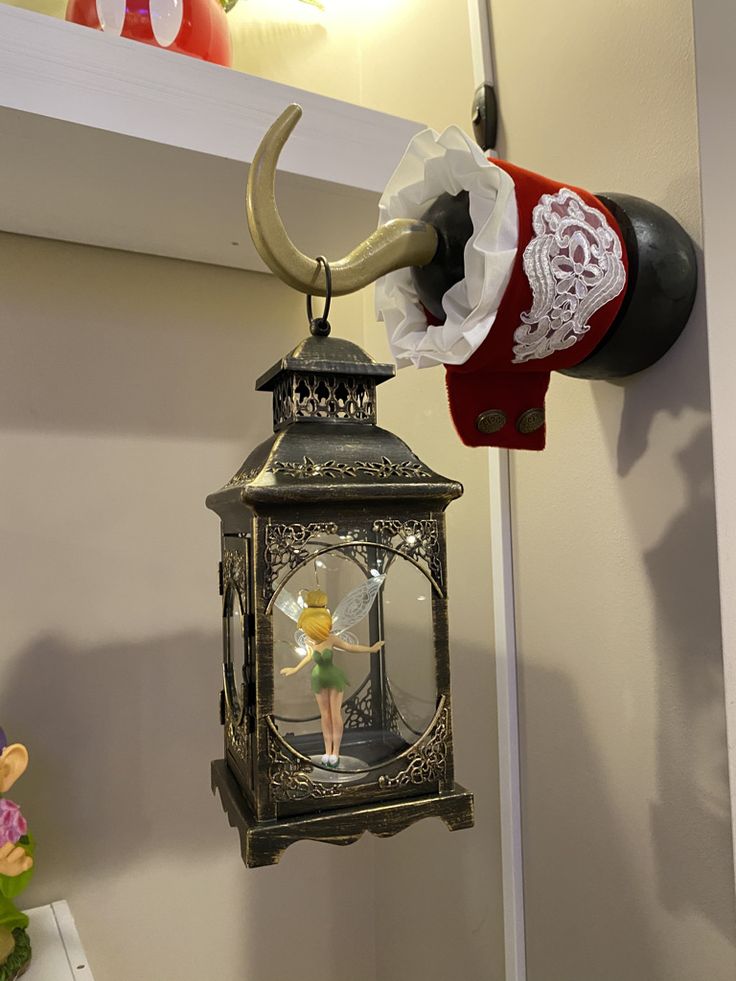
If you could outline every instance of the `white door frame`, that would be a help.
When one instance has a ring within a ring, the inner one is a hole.
[[[497,693],[499,784],[505,955],[505,981],[527,981],[526,962],[519,731],[519,714],[517,672],[517,650],[513,561],[509,450],[490,449],[489,454],[489,475],[492,572]],[[485,83],[494,84],[490,0],[468,0],[468,9],[475,86]]]

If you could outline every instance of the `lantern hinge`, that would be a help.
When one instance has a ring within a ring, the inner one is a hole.
[[[225,726],[226,716],[226,711],[225,694],[224,689],[220,691],[219,706],[220,724]]]
[[[218,564],[218,591],[220,596],[222,596],[224,592],[223,573],[223,564],[221,560]]]
[[[247,632],[249,637],[255,637],[255,625],[256,623],[255,614],[251,612],[246,614],[246,624]]]

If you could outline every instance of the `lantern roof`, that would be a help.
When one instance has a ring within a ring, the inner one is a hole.
[[[291,351],[278,361],[258,379],[255,386],[257,391],[273,391],[284,374],[297,372],[330,375],[348,375],[370,377],[378,384],[394,376],[396,372],[395,366],[391,364],[378,363],[357,345],[345,339],[328,336],[309,336],[303,340]]]
[[[255,448],[228,483],[206,499],[208,507],[236,525],[243,507],[268,510],[281,507],[359,505],[378,509],[396,501],[423,503],[428,507],[443,507],[463,493],[462,485],[429,469],[398,436],[376,425],[376,386],[396,374],[394,365],[377,363],[357,345],[339,338],[313,336],[305,339],[256,381],[256,390],[272,392],[274,434]]]

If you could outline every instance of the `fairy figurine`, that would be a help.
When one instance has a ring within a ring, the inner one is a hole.
[[[33,872],[33,857],[34,843],[18,805],[0,796],[0,981],[13,981],[26,971],[31,959],[30,943],[27,935],[28,917],[17,909],[13,900],[26,886]],[[8,744],[4,731],[0,727],[0,795],[6,793],[26,770],[28,763],[28,750],[20,743]]]
[[[353,653],[376,653],[385,645],[383,640],[368,646],[359,644],[348,628],[355,624],[367,614],[386,578],[382,574],[367,580],[345,596],[336,609],[333,617],[327,606],[328,596],[319,588],[300,594],[298,602],[284,589],[279,596],[276,606],[298,623],[295,638],[298,652],[303,653],[302,660],[295,666],[281,669],[281,675],[288,677],[303,669],[306,664],[312,663],[311,686],[319,707],[325,750],[320,762],[325,766],[334,769],[338,768],[341,742],[344,728],[341,710],[347,679],[343,671],[333,663],[334,651]]]

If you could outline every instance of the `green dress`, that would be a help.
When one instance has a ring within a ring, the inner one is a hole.
[[[332,689],[343,692],[348,681],[344,672],[333,663],[333,648],[326,648],[322,651],[312,650],[312,657],[314,664],[311,674],[311,687],[313,692],[317,694],[326,689]]]
[[[0,926],[4,927],[11,931],[19,927],[24,928],[28,927],[28,917],[17,909],[13,900],[27,885],[34,872],[32,868],[18,876],[12,877],[0,874]],[[29,834],[21,837],[18,843],[32,858],[35,848],[33,837]]]

